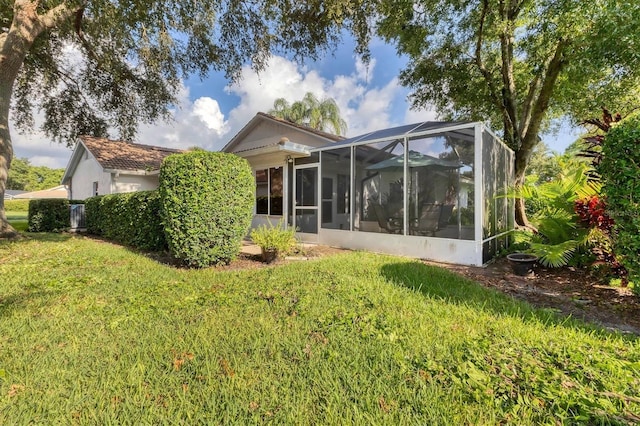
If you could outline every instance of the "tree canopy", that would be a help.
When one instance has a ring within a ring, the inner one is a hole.
[[[302,124],[318,130],[331,131],[338,135],[342,135],[346,134],[347,128],[347,124],[340,114],[340,110],[334,99],[331,98],[320,100],[311,92],[307,92],[302,100],[290,104],[285,98],[279,98],[274,101],[274,108],[268,112],[273,116],[299,124]]]
[[[79,133],[105,137],[115,132],[118,138],[132,139],[138,124],[166,117],[184,78],[191,75],[205,76],[212,70],[224,71],[229,78],[237,78],[242,66],[249,63],[258,70],[264,67],[269,56],[275,52],[288,52],[296,59],[315,58],[327,48],[336,44],[344,29],[355,35],[357,52],[366,57],[371,9],[369,2],[342,0],[300,2],[291,0],[237,1],[219,0],[199,2],[179,0],[168,1],[128,0],[115,2],[108,0],[83,1],[79,0],[14,0],[0,3],[0,235],[12,231],[5,219],[2,194],[5,188],[13,151],[9,131],[9,112],[11,108],[13,124],[22,131],[34,127],[33,110],[41,110],[44,116],[43,130],[52,140],[72,144]]]
[[[426,1],[389,0],[382,3],[379,35],[396,44],[398,52],[409,56],[409,63],[401,74],[401,82],[413,89],[412,100],[415,106],[434,105],[445,118],[489,121],[492,127],[503,132],[504,140],[516,153],[516,182],[522,185],[529,158],[542,130],[555,118],[565,115],[578,121],[591,116],[602,104],[623,112],[637,105],[640,81],[640,3],[611,0],[446,0]],[[526,223],[523,204],[518,202],[518,219],[521,224]]]
[[[31,165],[29,160],[25,158],[14,158],[12,162],[12,166],[9,172],[7,184],[7,189],[17,190],[32,191],[42,190],[54,187],[59,185],[64,173],[64,169],[54,169],[44,166],[35,166]]]

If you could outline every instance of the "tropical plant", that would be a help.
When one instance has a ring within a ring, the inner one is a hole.
[[[347,130],[347,125],[340,115],[340,110],[334,99],[328,98],[321,101],[311,92],[307,92],[302,100],[290,104],[285,98],[279,98],[275,100],[273,109],[269,111],[270,115],[295,123],[305,125],[318,130],[331,131],[338,135],[345,135]]]
[[[530,217],[531,223],[535,228],[535,232],[530,230],[520,231],[520,238],[528,244],[530,253],[537,255],[541,264],[550,267],[559,267],[568,264],[576,250],[587,246],[589,239],[589,231],[579,225],[578,218],[575,209],[575,204],[577,200],[590,197],[598,194],[599,188],[597,184],[588,182],[585,173],[587,166],[580,163],[571,169],[559,174],[555,180],[536,185],[531,182],[525,184],[522,188],[511,191],[507,196],[515,198],[520,197],[539,207]]]

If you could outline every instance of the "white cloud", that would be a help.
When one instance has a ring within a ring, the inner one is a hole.
[[[32,165],[41,166],[45,166],[53,168],[62,168],[66,167],[69,157],[73,149],[61,144],[54,143],[41,132],[37,131],[27,134],[20,134],[10,126],[11,130],[13,148],[14,150],[14,157],[19,158],[25,158],[29,159]]]
[[[370,83],[375,68],[376,62],[376,58],[371,58],[368,64],[366,64],[362,61],[360,57],[356,57],[355,66],[358,79],[366,83]]]
[[[415,123],[427,121],[439,121],[437,114],[434,109],[422,109],[420,110],[412,109],[410,105],[408,105],[404,117],[404,122],[408,124],[411,123]]]
[[[258,75],[248,67],[243,68],[242,77],[238,82],[227,87],[227,91],[241,98],[240,104],[229,113],[229,123],[235,131],[231,131],[230,135],[236,132],[259,111],[267,112],[273,105],[273,101],[278,98],[284,98],[291,102],[301,99],[306,92],[311,92],[320,98],[334,98],[339,107],[342,115],[348,125],[348,135],[351,136],[392,125],[403,123],[393,123],[391,112],[393,102],[403,90],[395,78],[382,87],[370,87],[376,63],[373,59],[367,67],[359,59],[355,60],[355,72],[350,75],[335,75],[330,79],[324,78],[313,70],[307,70],[282,57],[274,56],[269,62],[265,70]]]
[[[291,102],[301,99],[307,91],[321,98],[329,97],[335,99],[348,126],[348,137],[390,126],[403,124],[407,117],[392,117],[394,102],[399,102],[406,92],[394,78],[382,86],[372,86],[376,63],[373,59],[367,66],[358,59],[354,59],[354,71],[350,75],[338,74],[326,79],[316,71],[301,67],[281,56],[273,56],[266,67],[259,75],[246,66],[238,82],[228,85],[225,90],[239,98],[239,103],[225,115],[216,99],[204,95],[191,101],[190,89],[185,87],[180,91],[171,121],[140,126],[136,141],[145,144],[185,149],[194,146],[212,150],[220,149],[259,111],[267,112],[273,105],[274,100],[282,97]],[[30,158],[32,163],[64,168],[72,150],[51,143],[40,133],[24,136],[14,134],[14,145],[17,156]]]
[[[206,125],[208,129],[214,131],[219,136],[223,136],[228,130],[227,122],[224,120],[224,116],[220,110],[218,102],[210,97],[199,97],[193,104],[193,114],[201,120]]]

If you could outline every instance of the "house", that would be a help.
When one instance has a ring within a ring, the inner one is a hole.
[[[27,192],[28,191],[16,190],[5,190],[4,196],[4,200],[11,200],[15,198],[16,196]]]
[[[28,192],[21,191],[21,193],[13,197],[13,199],[50,199],[52,198],[65,199],[69,197],[68,188],[64,185],[59,185],[52,188],[41,190],[36,191]]]
[[[181,150],[152,146],[88,136],[80,136],[69,161],[62,179],[62,184],[68,185],[70,199],[82,200],[97,195],[152,190],[158,187],[158,176],[161,163],[169,155],[182,152]]]
[[[482,122],[423,122],[375,131],[347,139],[273,117],[259,112],[221,150],[245,158],[252,168],[255,179],[255,201],[252,228],[267,223],[281,223],[295,226],[299,240],[346,248],[367,250],[467,265],[484,265],[507,244],[515,225],[514,200],[502,196],[514,183],[514,153]],[[160,164],[165,157],[181,151],[83,136],[74,150],[62,180],[69,185],[71,198],[80,199],[95,195],[157,188]]]
[[[222,152],[233,153],[247,160],[252,167],[256,180],[256,201],[252,228],[262,224],[275,223],[286,217],[291,224],[293,210],[293,162],[298,160],[298,165],[317,161],[317,155],[311,156],[310,149],[328,146],[345,138],[284,120],[259,112],[222,148]]]
[[[483,265],[507,244],[515,224],[513,200],[501,196],[514,182],[514,153],[481,122],[424,122],[376,131],[345,139],[287,122],[259,112],[223,149],[247,159],[255,175],[256,197],[253,227],[269,222],[274,223],[282,222],[296,227],[299,238],[303,241],[354,249],[362,249],[446,262],[471,265]]]

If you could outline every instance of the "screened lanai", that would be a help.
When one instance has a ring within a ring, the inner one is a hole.
[[[363,249],[461,264],[482,265],[489,261],[508,241],[509,234],[514,226],[514,207],[512,199],[501,197],[513,182],[513,153],[483,123],[440,122],[425,122],[377,131],[310,150],[310,156],[294,159],[290,172],[292,205],[289,211],[289,222],[297,227],[301,240],[355,249]]]

